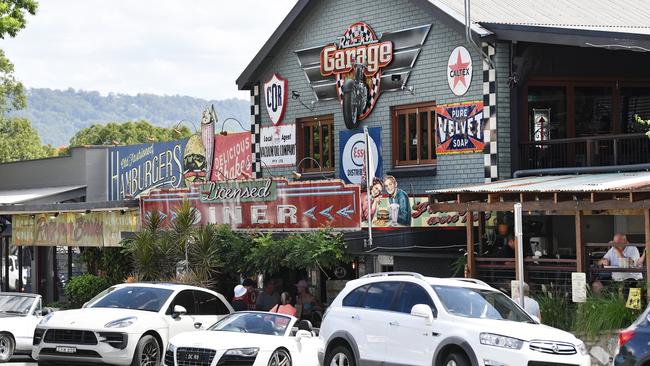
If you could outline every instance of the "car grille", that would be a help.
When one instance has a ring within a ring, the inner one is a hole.
[[[572,355],[577,353],[576,348],[572,345],[567,343],[563,343],[547,341],[531,341],[529,346],[530,350],[534,351],[548,354],[565,355]]]
[[[215,350],[200,348],[178,348],[176,352],[176,362],[177,366],[210,366],[216,354]],[[188,355],[196,355],[199,359],[188,359]]]
[[[544,362],[534,361],[530,361],[529,363],[528,361],[528,366],[580,366],[576,364],[569,364],[550,362]]]
[[[164,363],[165,366],[174,366],[174,356],[172,351],[171,350],[167,350],[165,354]]]
[[[94,333],[90,331],[71,330],[57,329],[50,329],[46,331],[44,339],[46,343],[72,344],[83,345],[95,345],[98,343],[96,337]]]
[[[222,356],[218,362],[216,366],[251,366],[255,363],[256,357],[228,356]]]
[[[100,332],[99,335],[101,340],[100,341],[108,344],[117,349],[126,349],[128,342],[128,336],[126,333],[110,332]]]
[[[77,349],[75,353],[69,354],[64,354],[56,352],[56,349],[52,348],[44,348],[40,351],[40,355],[53,355],[69,357],[75,357],[98,358],[102,358],[96,351],[90,350],[83,350]]]

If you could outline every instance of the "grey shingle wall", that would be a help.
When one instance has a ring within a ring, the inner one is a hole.
[[[510,126],[511,122],[510,111],[510,88],[508,84],[510,55],[510,48],[509,43],[502,42],[498,42],[496,46],[495,65],[497,69],[496,75],[497,79],[497,129],[498,133],[497,137],[498,143],[498,167],[499,179],[506,179],[511,177],[511,131]]]
[[[383,93],[369,117],[362,122],[362,126],[382,127],[383,173],[393,168],[390,107],[413,103],[434,101],[438,104],[482,100],[482,63],[480,57],[465,42],[464,35],[450,29],[406,0],[363,0],[357,1],[321,0],[296,23],[294,32],[286,36],[276,48],[275,55],[255,76],[263,83],[275,72],[280,74],[289,81],[289,96],[293,89],[301,93],[303,101],[308,102],[315,99],[293,51],[333,43],[354,22],[365,21],[378,33],[394,31],[425,24],[433,25],[407,84],[415,88],[415,96],[406,91]],[[482,153],[471,154],[447,155],[438,157],[437,176],[418,178],[399,178],[399,185],[409,192],[412,184],[414,194],[430,189],[482,182],[484,177]],[[465,45],[473,56],[473,78],[470,89],[463,97],[457,97],[451,92],[447,83],[447,61],[452,50],[459,45]],[[316,103],[314,112],[310,111],[289,97],[287,109],[283,123],[292,123],[303,117],[333,114],[335,123],[335,162],[338,176],[339,155],[338,132],[345,129],[339,101],[329,101]],[[272,169],[272,174],[290,177],[292,168]],[[271,125],[262,99],[262,126]],[[501,142],[501,133],[499,133],[500,148],[507,148]],[[264,40],[266,35],[260,38],[260,48]]]

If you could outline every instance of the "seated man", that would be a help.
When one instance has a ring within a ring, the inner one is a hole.
[[[628,242],[626,236],[620,233],[616,233],[613,238],[613,246],[610,248],[599,262],[600,265],[621,267],[620,263],[625,259],[631,260],[632,266],[634,266],[640,257],[638,249],[634,246],[627,246]],[[612,280],[620,282],[628,280],[639,280],[643,278],[642,273],[630,272],[626,273],[622,272],[612,272]]]

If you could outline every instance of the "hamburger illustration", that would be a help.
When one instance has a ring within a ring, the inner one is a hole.
[[[373,225],[380,227],[383,226],[387,226],[390,219],[390,214],[388,209],[383,208],[379,208],[378,210],[377,208],[376,218],[373,222]]]
[[[206,181],[206,156],[205,148],[202,142],[201,136],[197,135],[192,135],[189,139],[186,145],[183,158],[184,166],[184,170],[183,175],[186,187],[188,187],[193,183],[202,182]]]

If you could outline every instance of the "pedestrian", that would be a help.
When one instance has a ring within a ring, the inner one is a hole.
[[[530,297],[530,291],[529,286],[525,281],[523,286],[524,296],[524,309],[527,313],[536,317],[541,322],[542,318],[541,316],[541,312],[539,304],[537,301]],[[514,299],[520,305],[519,296],[515,296]]]
[[[278,304],[271,309],[270,312],[288,315],[292,316],[296,316],[298,310],[293,306],[291,304],[292,299],[291,295],[287,292],[282,292],[280,299],[280,304]]]
[[[307,282],[305,280],[301,280],[296,284],[297,292],[296,301],[297,317],[302,320],[312,320],[312,315],[315,308],[317,304],[316,299],[309,291]]]
[[[255,310],[257,294],[256,289],[256,282],[249,278],[247,278],[242,282],[242,286],[243,286],[247,289],[247,293],[245,297],[245,300],[247,304],[248,310]]]
[[[273,280],[265,280],[264,287],[264,291],[258,295],[256,303],[256,310],[263,311],[268,311],[280,303],[281,298],[275,290],[275,286]]]
[[[246,300],[246,296],[248,292],[247,288],[242,285],[237,285],[234,289],[234,297],[231,303],[232,306],[235,311],[244,311],[248,310],[248,304]]]

